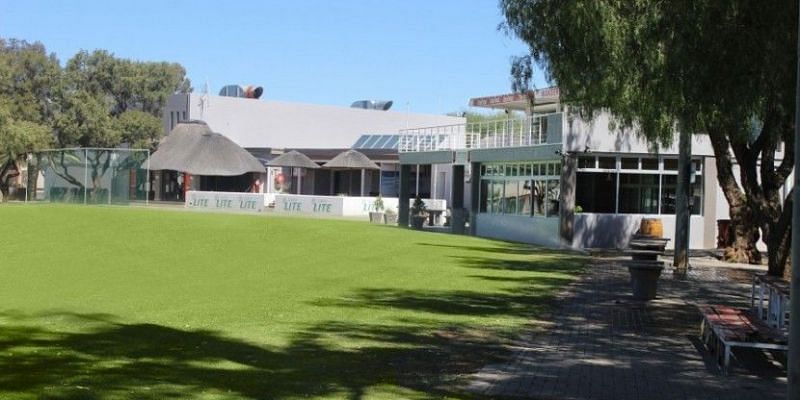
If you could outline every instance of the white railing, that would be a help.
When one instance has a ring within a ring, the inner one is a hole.
[[[536,145],[546,143],[547,130],[546,115],[517,119],[502,119],[463,124],[438,126],[401,130],[399,140],[399,152],[418,152],[448,150],[494,148],[519,147]]]

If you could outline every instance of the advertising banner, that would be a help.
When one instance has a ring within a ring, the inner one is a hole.
[[[217,192],[193,191],[187,191],[185,206],[186,208],[195,209],[219,211],[252,212],[264,212],[265,202],[264,194],[260,193]]]

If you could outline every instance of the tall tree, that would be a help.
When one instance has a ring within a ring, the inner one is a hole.
[[[52,130],[51,121],[58,108],[57,98],[61,82],[61,69],[55,56],[47,54],[42,43],[30,43],[25,41],[0,39],[0,191],[3,201],[7,201],[9,192],[10,179],[20,173],[20,165],[26,153],[49,146],[52,141]]]
[[[759,255],[755,244],[761,230],[767,243],[770,274],[777,275],[784,273],[789,251],[792,194],[782,197],[783,188],[793,168],[794,87],[797,49],[797,2],[790,0],[767,2],[751,0],[695,0],[659,1],[499,0],[506,19],[505,27],[529,45],[531,54],[515,59],[513,70],[517,90],[526,87],[531,78],[532,64],[537,63],[560,88],[565,101],[585,111],[608,110],[625,126],[638,126],[642,135],[654,143],[667,144],[673,142],[673,132],[682,130],[708,134],[716,156],[717,178],[730,207],[730,214],[735,233],[735,244],[725,252],[729,260],[757,262]],[[738,165],[739,175],[736,180],[734,164]]]
[[[34,122],[14,119],[7,105],[0,104],[0,194],[3,202],[8,201],[9,193],[10,179],[20,174],[20,163],[27,153],[48,146],[52,139],[52,130],[47,126]]]

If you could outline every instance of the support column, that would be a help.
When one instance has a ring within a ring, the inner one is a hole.
[[[453,165],[452,173],[451,200],[452,205],[451,210],[451,232],[457,234],[463,234],[464,232],[465,217],[464,202],[464,175],[465,165]]]
[[[560,230],[559,228],[561,238],[565,245],[571,246],[573,242],[574,232],[574,216],[576,184],[577,157],[569,154],[562,158],[562,168],[560,180]]]
[[[480,193],[480,179],[481,163],[477,162],[473,162],[471,165],[471,190],[470,192],[471,200],[469,218],[469,235],[476,235],[477,221],[477,215],[479,211],[480,203],[479,197]]]
[[[691,133],[684,130],[680,131],[679,144],[678,180],[676,191],[676,213],[674,266],[676,275],[685,276],[688,269],[689,263],[688,253],[689,249],[690,220],[689,197],[691,166]]]
[[[365,169],[361,169],[361,174],[360,179],[361,177],[360,186],[360,196],[363,197],[364,197],[365,193]]]
[[[303,171],[299,168],[293,168],[293,170],[296,170],[298,179],[297,180],[297,193],[298,195],[302,195],[302,173]]]
[[[398,210],[398,226],[408,228],[410,220],[409,216],[410,212],[410,189],[411,165],[400,164],[400,186]]]

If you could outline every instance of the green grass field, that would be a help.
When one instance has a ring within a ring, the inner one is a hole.
[[[3,205],[0,210],[4,230],[0,270],[0,399],[151,399],[174,398],[215,399],[328,398],[461,398],[460,377],[508,354],[506,344],[543,315],[553,290],[569,282],[582,267],[583,258],[478,238],[420,232],[353,221],[202,213],[154,209],[36,205]]]

